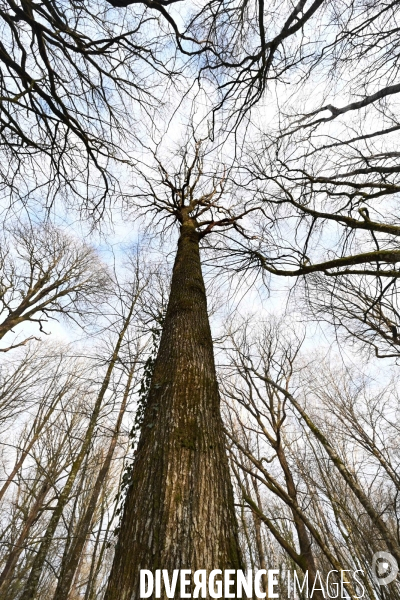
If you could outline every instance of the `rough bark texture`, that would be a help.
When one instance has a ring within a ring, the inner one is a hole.
[[[173,569],[242,569],[238,539],[232,487],[225,448],[216,375],[204,284],[200,266],[199,239],[194,223],[186,221],[182,226],[172,278],[170,297],[133,471],[132,482],[128,493],[121,525],[121,530],[105,600],[131,600],[139,598],[139,569],[167,569],[171,577]],[[179,583],[174,597],[180,598]]]

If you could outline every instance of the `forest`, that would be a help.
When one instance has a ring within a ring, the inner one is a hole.
[[[241,598],[238,573],[259,573],[257,586],[246,594],[248,598],[400,600],[400,309],[396,286],[400,281],[400,148],[400,2],[392,0],[0,0],[0,600],[136,600],[141,597],[140,572],[145,569],[154,573],[219,572],[215,594],[205,586],[201,597]],[[150,598],[199,597],[192,584],[188,595],[178,578],[173,592],[155,589]],[[223,582],[227,572],[233,574],[233,594]]]

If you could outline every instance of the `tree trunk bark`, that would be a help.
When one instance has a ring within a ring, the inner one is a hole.
[[[130,487],[128,491],[116,551],[105,600],[133,600],[139,597],[139,569],[167,569],[171,578],[173,569],[242,569],[233,498],[233,493],[225,447],[210,327],[208,317],[205,289],[200,265],[199,238],[194,222],[189,219],[182,225],[173,272],[169,302],[135,460]],[[174,597],[180,597],[179,584]],[[166,598],[162,585],[161,597]]]

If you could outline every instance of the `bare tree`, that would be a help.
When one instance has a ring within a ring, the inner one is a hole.
[[[177,71],[167,59],[178,49],[199,77],[206,73],[213,115],[218,122],[218,108],[227,107],[235,126],[258,104],[274,85],[279,96],[288,81],[294,90],[283,108],[279,101],[277,126],[251,144],[251,154],[235,175],[214,160],[198,139],[183,146],[174,165],[154,153],[152,165],[137,163],[143,188],[123,195],[132,211],[140,211],[163,236],[179,227],[179,239],[162,337],[149,392],[106,599],[137,597],[139,568],[176,568],[190,563],[192,568],[239,568],[243,564],[224,438],[199,248],[224,252],[230,264],[243,272],[254,266],[271,275],[294,277],[322,274],[309,283],[336,280],[333,286],[322,284],[319,314],[329,313],[350,331],[379,350],[397,346],[397,301],[387,301],[387,290],[395,290],[400,255],[396,244],[400,229],[389,202],[399,192],[397,156],[390,137],[399,128],[394,103],[398,94],[396,41],[398,35],[396,3],[302,1],[288,4],[237,2],[223,6],[212,0],[200,8],[188,6],[184,25],[171,0],[148,2],[114,0],[89,7],[77,2],[15,5],[8,1],[0,11],[6,34],[0,57],[6,69],[1,81],[3,98],[4,192],[24,196],[43,186],[50,195],[47,204],[67,186],[96,219],[103,215],[105,198],[119,189],[119,164],[133,168],[130,146],[134,138],[139,106],[152,113],[159,90]],[[262,529],[265,525],[298,568],[315,572],[318,560],[337,568],[366,555],[356,534],[357,548],[339,549],[346,534],[334,536],[327,525],[334,514],[337,526],[355,527],[351,513],[367,512],[367,529],[398,557],[398,538],[390,511],[381,515],[376,498],[328,436],[333,429],[306,410],[291,386],[291,355],[278,377],[271,375],[271,362],[276,366],[276,349],[255,367],[251,352],[235,365],[253,392],[264,389],[256,401],[246,395],[245,404],[279,466],[279,475],[272,474],[254,448],[243,423],[231,433],[237,488],[251,510],[254,539],[253,562],[263,560]],[[106,546],[98,550],[107,502],[104,488],[121,423],[118,418],[101,469],[95,472],[91,448],[113,371],[118,367],[126,333],[119,328],[104,377],[62,489],[32,553],[21,565],[22,600],[30,600],[57,578],[58,582],[48,593],[59,598],[68,593],[75,595],[87,568],[88,531],[95,520],[97,528],[96,549],[87,578],[86,598],[94,595]],[[75,253],[52,231],[56,241],[35,246],[21,228],[21,255],[4,252],[3,335],[25,320],[40,324],[60,313],[79,320],[89,308],[89,297],[95,304],[107,283],[86,246]],[[284,434],[289,404],[297,429],[308,443],[319,478],[294,460]],[[46,410],[26,437],[11,476],[21,477],[21,466],[47,431]],[[368,447],[394,486],[396,473],[369,438],[357,430],[357,443]],[[264,486],[284,510],[286,531],[277,527],[262,498]],[[56,544],[60,561],[56,575],[45,568],[51,545]],[[68,510],[73,518],[62,543],[55,534]],[[29,497],[26,523],[33,523],[40,509]],[[313,490],[324,490],[330,509],[317,515],[322,506]],[[336,89],[346,93],[349,100],[339,104],[328,95]],[[344,64],[354,69],[354,83],[346,88]],[[67,247],[68,260],[57,262],[53,249]],[[321,93],[306,93],[324,78],[329,84]],[[27,266],[21,278],[16,272],[16,260]],[[232,386],[228,391],[234,401],[244,400]],[[17,408],[6,398],[6,415]],[[338,498],[338,489],[350,497],[346,503]],[[28,337],[3,349],[27,343]],[[309,510],[304,499],[307,494],[313,504]],[[328,482],[330,469],[337,489]]]
[[[7,384],[2,389],[5,398],[11,397],[18,405],[18,413],[27,412],[31,418],[27,421],[17,448],[14,463],[2,484],[0,490],[0,502],[17,474],[30,454],[33,447],[46,430],[54,426],[52,418],[54,414],[66,400],[72,389],[79,390],[78,383],[83,374],[76,366],[70,364],[74,362],[68,355],[68,347],[65,351],[51,346],[41,350],[38,345],[32,344],[15,366],[16,359],[15,355],[10,365],[2,364]],[[7,418],[14,420],[17,416],[14,410],[10,414],[7,409]]]
[[[8,599],[21,590],[34,553],[36,537],[52,511],[52,503],[58,499],[59,485],[70,468],[79,449],[79,440],[84,424],[82,418],[82,409],[90,397],[90,381],[83,376],[89,365],[83,361],[70,357],[65,349],[61,354],[63,367],[67,370],[61,377],[59,372],[60,356],[54,348],[52,353],[48,352],[40,366],[37,360],[32,362],[26,361],[25,368],[36,367],[38,388],[43,385],[45,376],[53,380],[53,397],[45,393],[42,399],[39,393],[36,399],[38,415],[51,411],[52,413],[41,433],[30,446],[29,455],[12,476],[14,484],[3,497],[3,510],[10,513],[3,533],[1,587],[1,596]],[[26,449],[25,432],[23,428],[20,436],[22,440],[15,445]],[[12,440],[10,438],[8,446],[9,451]],[[30,410],[34,415],[34,405]],[[35,392],[33,384],[31,392]]]
[[[140,126],[144,115],[151,120],[159,115],[165,89],[169,82],[182,98],[186,91],[180,71],[192,80],[193,74],[211,97],[210,109],[219,122],[218,108],[229,107],[228,115],[237,123],[282,80],[301,84],[324,64],[329,68],[334,57],[354,63],[366,47],[373,58],[372,44],[363,43],[357,33],[362,30],[366,37],[375,35],[377,45],[386,40],[391,63],[395,62],[390,54],[396,42],[396,7],[388,2],[379,9],[362,0],[326,2],[319,0],[281,3],[278,10],[275,2],[235,2],[223,6],[210,0],[200,8],[194,3],[185,2],[185,18],[176,0],[104,0],[92,5],[70,0],[66,3],[45,1],[39,8],[33,4],[16,5],[12,0],[6,0],[0,11],[3,33],[0,59],[3,66],[1,82],[2,107],[1,122],[3,156],[2,167],[3,194],[25,199],[35,191],[48,192],[47,206],[67,187],[76,201],[89,207],[97,219],[103,215],[107,196],[123,193],[119,175],[120,165],[134,165],[132,147],[145,136]],[[371,104],[375,98],[386,98],[397,90],[396,84],[384,86],[357,103]],[[385,36],[379,36],[374,29],[376,21],[385,26]],[[352,108],[333,109],[332,118],[354,108],[352,102]],[[308,113],[317,113],[324,108],[320,107]],[[357,14],[356,24],[350,21]]]
[[[37,323],[41,332],[45,333],[44,324],[49,320],[63,317],[81,322],[84,316],[93,315],[95,311],[94,307],[106,293],[110,283],[106,268],[100,261],[93,248],[86,244],[74,239],[51,225],[35,226],[19,224],[14,226],[2,240],[0,254],[0,306],[1,310],[0,339],[23,323]],[[5,352],[24,344],[33,337],[29,337],[0,350]]]
[[[142,360],[146,349],[142,339],[142,332],[133,332],[134,338],[128,329],[120,349],[118,359],[122,366],[121,375],[124,381],[122,390],[117,386],[116,394],[122,394],[122,398],[115,422],[112,423],[107,448],[101,447],[100,451],[101,455],[100,468],[88,494],[88,499],[76,524],[76,530],[70,544],[65,546],[59,577],[53,600],[62,600],[67,597],[74,580],[78,577],[77,573],[89,532],[102,490],[108,477],[116,449],[128,403],[133,390],[138,370],[138,363]],[[119,307],[122,313],[127,313],[126,324],[132,329],[133,316],[137,311],[150,278],[144,271],[137,257],[133,264],[132,281],[121,285],[117,281],[118,289],[113,295],[118,295]]]
[[[262,391],[255,383],[251,376],[246,373],[246,364],[243,357],[249,356],[246,335],[245,327],[241,339],[232,339],[239,362],[232,363],[243,377],[244,390],[234,378],[231,382],[226,378],[223,388],[224,396],[234,401],[239,405],[244,406],[249,413],[273,451],[272,457],[265,457],[264,462],[268,463],[277,458],[285,480],[287,494],[295,505],[300,504],[299,497],[296,484],[286,456],[285,443],[282,429],[286,420],[286,401],[278,396],[273,389],[267,387]],[[304,572],[309,572],[310,576],[314,579],[316,575],[316,568],[315,561],[311,547],[311,541],[306,527],[294,508],[292,508],[293,519],[296,529],[300,551],[299,555],[282,537],[271,521],[269,521],[270,528],[295,561]],[[245,457],[249,447],[245,426],[241,425],[237,433],[233,430],[228,435]],[[272,346],[265,349],[264,361],[272,360],[278,348]],[[238,479],[243,498],[251,505],[251,495],[239,479]],[[258,493],[257,480],[253,477],[253,492]],[[247,468],[251,474],[251,458]],[[256,510],[254,515],[260,520]],[[281,377],[286,377],[283,371]],[[253,426],[249,424],[249,430]]]
[[[122,317],[118,322],[117,333],[108,358],[104,375],[92,409],[89,416],[86,431],[79,450],[74,460],[62,491],[53,510],[52,515],[31,567],[30,573],[20,599],[30,600],[35,598],[43,567],[59,522],[70,497],[71,491],[89,453],[100,414],[110,383],[113,372],[119,360],[124,341],[135,312],[136,303],[141,290],[141,285],[136,280],[136,287],[127,294],[128,303],[124,306],[125,310]],[[86,522],[85,527],[90,525]],[[102,480],[107,472],[108,466]]]
[[[115,557],[106,594],[107,600],[139,597],[139,568],[159,568],[174,569],[190,564],[192,568],[240,568],[241,560],[231,482],[225,449],[211,334],[207,311],[207,304],[200,259],[200,241],[219,231],[235,230],[243,231],[240,221],[253,211],[252,207],[233,200],[226,191],[226,174],[209,160],[203,142],[193,139],[182,147],[174,164],[162,162],[159,154],[154,154],[154,163],[143,174],[143,189],[136,194],[137,203],[148,214],[154,213],[153,225],[161,224],[163,234],[178,224],[179,237],[168,302],[159,349],[155,363],[129,488],[127,495]]]
[[[290,93],[285,92],[286,81],[276,85],[275,114],[264,127],[254,120],[254,137],[249,136],[241,161],[242,177],[236,180],[241,192],[258,198],[264,217],[259,224],[258,233],[246,245],[239,241],[235,252],[229,245],[225,252],[238,269],[252,266],[262,271],[268,278],[276,276],[291,278],[298,284],[302,280],[311,305],[319,314],[342,325],[354,338],[370,345],[379,356],[395,356],[397,351],[397,287],[399,254],[398,239],[400,231],[396,207],[399,190],[399,169],[395,138],[399,127],[397,105],[399,96],[397,48],[398,40],[398,6],[391,3],[374,6],[367,2],[350,1],[321,8],[321,22],[330,14],[326,27],[330,42],[321,44],[315,54],[310,44],[308,59],[302,65],[303,75],[290,79]],[[384,49],[379,57],[375,50],[382,45]],[[264,112],[260,105],[257,117]]]
[[[332,569],[363,568],[363,583],[369,596],[379,595],[397,598],[398,588],[395,584],[385,591],[375,586],[370,567],[372,554],[384,548],[396,555],[398,544],[398,454],[394,449],[398,435],[398,428],[392,414],[397,411],[397,394],[393,385],[373,390],[372,382],[342,367],[334,367],[299,355],[301,339],[292,333],[288,337],[281,325],[272,324],[262,327],[257,323],[256,328],[243,324],[239,333],[233,328],[228,343],[230,363],[222,375],[224,395],[230,407],[230,417],[227,421],[234,472],[238,482],[238,494],[274,537],[290,560],[306,572],[302,547],[312,553],[315,566],[323,573]],[[300,536],[296,544],[290,532],[300,521],[310,542],[303,547]],[[358,595],[350,584],[348,592],[352,598]],[[248,484],[251,479],[255,480],[261,491]],[[274,434],[279,426],[279,435]],[[284,461],[278,456],[283,453]]]

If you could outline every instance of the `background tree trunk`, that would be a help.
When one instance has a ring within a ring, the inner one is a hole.
[[[103,402],[109,387],[112,374],[116,364],[119,359],[121,347],[131,321],[136,301],[135,297],[130,307],[128,314],[124,319],[110,359],[107,368],[105,375],[89,420],[87,429],[78,454],[73,462],[64,487],[58,498],[57,504],[52,510],[52,514],[34,560],[20,600],[34,600],[37,596],[37,590],[44,565],[58,525],[64,510],[70,498],[70,495],[83,463],[88,454],[92,443]]]
[[[4,567],[0,575],[0,599],[1,599],[9,581],[13,574],[14,569],[21,554],[25,549],[25,543],[29,533],[30,529],[38,515],[48,492],[51,486],[48,481],[46,481],[39,492],[22,528],[19,536],[8,556]]]
[[[242,563],[239,546],[232,488],[225,446],[205,290],[200,264],[199,237],[193,221],[189,219],[182,226],[173,273],[170,295],[159,351],[156,361],[130,486],[126,500],[119,538],[105,600],[131,600],[139,598],[139,569],[167,569],[171,576],[173,569],[241,569]],[[179,598],[179,585],[175,595]]]
[[[127,404],[131,387],[132,381],[136,367],[136,360],[132,366],[129,372],[124,394],[121,405],[116,424],[113,432],[105,459],[100,469],[91,493],[87,507],[77,526],[76,536],[67,552],[65,563],[62,568],[53,600],[65,600],[68,596],[79,565],[92,521],[102,488],[107,477],[110,468]]]

